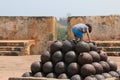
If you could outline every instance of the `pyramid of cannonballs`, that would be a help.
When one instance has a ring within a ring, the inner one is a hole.
[[[26,72],[21,76],[26,77],[31,77],[29,76],[36,77],[40,77],[53,78],[62,79],[79,80],[103,80],[107,78],[115,77],[119,77],[120,73],[117,70],[117,66],[115,62],[111,60],[109,60],[106,52],[102,51],[97,49],[97,45],[95,43],[82,41],[81,42],[77,42],[73,40],[69,41],[67,40],[63,40],[65,41],[54,41],[50,46],[50,51],[44,51],[41,55],[41,61],[37,61],[32,63],[31,66],[31,72]]]

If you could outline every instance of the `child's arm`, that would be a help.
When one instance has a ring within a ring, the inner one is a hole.
[[[91,42],[90,34],[88,28],[87,29],[87,34],[89,42]]]

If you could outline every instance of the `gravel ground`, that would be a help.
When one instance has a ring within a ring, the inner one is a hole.
[[[0,80],[8,80],[9,77],[19,77],[25,72],[31,71],[30,70],[30,66],[32,63],[32,62],[36,61],[40,61],[40,55],[31,55],[29,56],[0,56]],[[115,61],[117,63],[118,67],[119,70],[120,68],[120,57],[109,57],[109,59]]]

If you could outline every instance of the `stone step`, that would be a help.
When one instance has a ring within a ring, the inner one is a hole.
[[[95,41],[98,47],[116,47],[120,46],[120,41]]]
[[[120,52],[114,52],[110,51],[112,52],[106,52],[108,56],[120,56]]]
[[[11,48],[9,47],[16,48],[24,48],[21,46],[0,46],[0,48]]]
[[[21,52],[19,51],[0,51],[0,55],[5,56],[3,55],[8,56],[17,56],[21,55]]]
[[[120,56],[120,41],[95,41],[97,45],[98,49],[102,50],[106,52],[107,52],[108,56]]]
[[[23,47],[16,47],[6,46],[2,47],[4,46],[0,46],[0,51],[22,51]]]
[[[0,46],[23,46],[26,45],[22,42],[0,42]]]
[[[120,45],[120,43],[114,43],[116,44],[112,43],[97,43],[97,46],[102,47],[119,47]]]
[[[120,52],[120,47],[96,47],[100,50],[109,51],[113,51]]]

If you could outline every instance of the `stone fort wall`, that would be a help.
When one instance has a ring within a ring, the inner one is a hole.
[[[118,15],[111,15],[109,16],[74,16],[68,17],[68,26],[69,26],[68,30],[69,28],[68,33],[69,39],[73,39],[74,38],[73,34],[71,30],[72,30],[72,26],[78,23],[88,23],[92,25],[93,26],[93,30],[92,31],[91,36],[93,40],[119,40],[120,38],[120,16]],[[85,37],[86,39],[86,36]]]
[[[21,16],[17,17],[19,16],[1,16],[0,19],[0,40],[35,40],[36,45],[35,43],[35,45],[31,47],[31,54],[39,54],[41,50],[45,49],[47,46],[46,44],[48,40],[56,40],[56,18],[52,16],[46,17],[47,16],[37,17]]]

